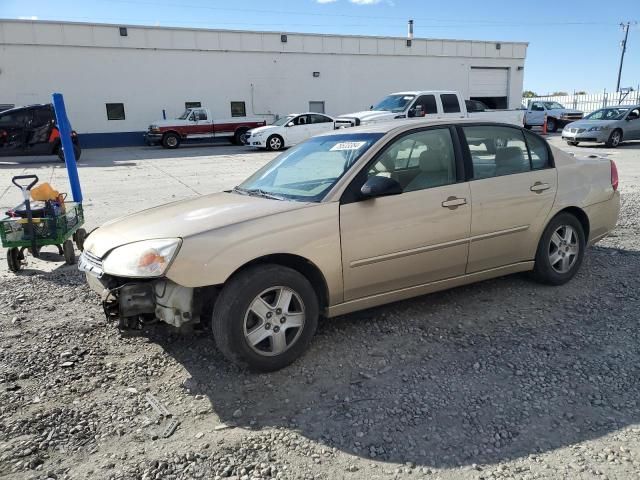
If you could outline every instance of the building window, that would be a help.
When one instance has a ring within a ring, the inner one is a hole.
[[[107,103],[106,106],[107,116],[108,120],[125,120],[125,112],[123,103]]]
[[[232,117],[245,117],[246,115],[246,109],[245,102],[243,101],[234,101],[232,102],[231,103],[231,113]]]
[[[201,108],[202,107],[201,102],[185,102],[185,109],[197,108]]]
[[[325,113],[325,102],[323,101],[310,101],[309,104],[309,110],[310,112],[319,113]]]

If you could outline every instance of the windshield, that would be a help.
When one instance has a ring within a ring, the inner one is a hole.
[[[622,119],[629,109],[627,108],[604,108],[596,111],[586,116],[584,120],[618,120]]]
[[[179,120],[183,120],[187,119],[187,118],[191,112],[191,111],[192,110],[188,109],[184,111],[183,114],[178,117]]]
[[[355,133],[351,134],[323,136],[313,138],[292,148],[274,159],[237,187],[235,191],[242,194],[254,194],[267,197],[309,202],[319,202],[337,182],[353,165],[383,134],[379,133]]]
[[[279,119],[272,124],[274,126],[282,126],[286,124],[289,121],[295,117],[292,115],[289,116],[283,117]]]
[[[408,105],[415,97],[414,95],[389,95],[376,105],[371,110],[387,111],[396,113],[404,111]]]
[[[566,108],[562,105],[556,102],[544,102],[546,109],[563,109]]]

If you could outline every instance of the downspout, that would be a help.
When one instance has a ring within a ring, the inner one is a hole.
[[[251,107],[252,115],[257,116],[268,116],[272,117],[271,122],[272,123],[277,119],[276,115],[269,112],[270,113],[257,113],[255,112],[254,101],[254,84],[252,83],[250,84],[251,88]]]

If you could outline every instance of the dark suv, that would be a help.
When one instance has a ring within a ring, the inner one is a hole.
[[[60,160],[64,161],[59,132],[56,124],[54,111],[51,103],[14,108],[0,112],[0,156],[37,155],[57,155]],[[72,134],[76,161],[80,158],[81,150],[75,130]]]

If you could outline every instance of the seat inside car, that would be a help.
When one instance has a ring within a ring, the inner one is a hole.
[[[447,151],[439,149],[430,148],[421,153],[419,159],[419,173],[404,189],[404,191],[412,191],[439,186],[446,185],[454,182],[453,173],[451,170],[451,158]]]
[[[516,146],[507,146],[496,150],[495,159],[496,173],[495,171],[496,176],[506,175],[525,171],[529,169],[528,161],[525,157],[521,148]]]

